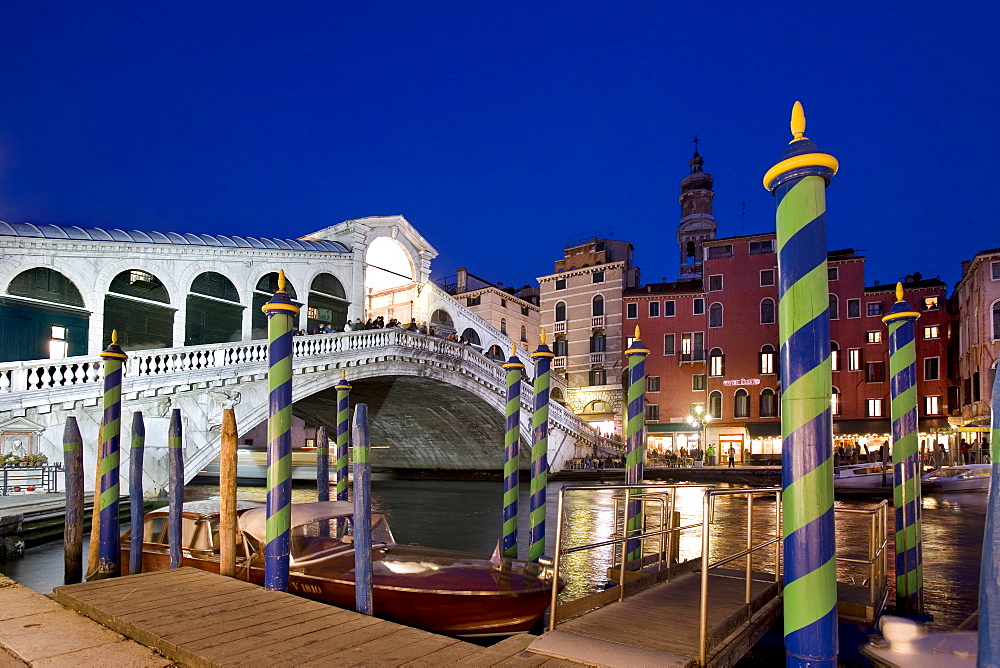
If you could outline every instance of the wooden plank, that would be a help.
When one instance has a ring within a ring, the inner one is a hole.
[[[394,649],[402,649],[412,646],[426,638],[428,632],[408,627],[402,627],[387,634],[345,649],[335,653],[306,662],[299,662],[298,666],[327,666],[337,664],[353,665],[357,663],[368,663],[377,662],[382,666],[381,659],[384,654]],[[419,652],[413,654],[413,658],[418,658],[430,652]]]
[[[428,633],[425,638],[403,647],[392,648],[378,657],[378,665],[385,668],[395,667],[414,660],[425,657],[445,647],[461,642],[457,639]]]
[[[298,638],[301,646],[280,652],[281,661],[290,664],[312,661],[382,636],[395,630],[400,625],[364,615],[358,614],[354,618],[341,624],[336,628],[326,629],[316,634],[315,642],[305,642],[310,639],[308,635]]]
[[[525,652],[527,648],[537,636],[529,634],[518,634],[507,638],[489,647],[483,648],[482,652],[460,660],[452,665],[467,665],[471,664],[481,666],[493,665],[499,662],[516,656]]]
[[[307,621],[319,615],[325,615],[326,611],[317,609],[312,605],[303,605],[291,602],[275,601],[275,605],[259,611],[249,610],[249,614],[230,615],[214,620],[210,628],[193,630],[187,629],[177,633],[171,633],[169,629],[164,629],[164,637],[177,644],[183,644],[193,650],[200,650],[218,646],[236,640],[240,640],[249,636],[288,626],[303,621]]]
[[[408,662],[401,665],[407,668],[436,668],[461,659],[476,653],[481,648],[470,643],[459,642]]]
[[[208,600],[219,594],[242,595],[247,591],[245,587],[235,587],[226,583],[202,583],[197,582],[176,587],[171,586],[169,591],[132,588],[125,594],[116,591],[114,596],[83,597],[89,604],[105,607],[112,607],[122,614],[150,609],[167,612],[176,607],[190,604],[199,600]]]

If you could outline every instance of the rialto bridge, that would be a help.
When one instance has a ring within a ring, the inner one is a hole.
[[[390,448],[373,450],[373,465],[394,468],[498,470],[502,465],[504,386],[502,367],[479,350],[511,350],[511,341],[429,280],[430,262],[437,253],[402,216],[351,220],[299,239],[265,239],[0,223],[0,440],[3,451],[14,445],[61,461],[62,430],[68,416],[76,416],[84,438],[87,471],[93,471],[101,410],[102,368],[99,354],[115,329],[128,356],[123,385],[123,434],[127,435],[133,411],[143,412],[147,434],[145,490],[155,494],[166,485],[166,440],[170,409],[181,408],[185,430],[184,444],[189,478],[218,455],[222,408],[234,407],[240,434],[267,419],[266,346],[259,306],[274,294],[278,269],[285,271],[292,297],[302,305],[299,326],[305,333],[327,324],[339,329],[347,319],[383,317],[432,322],[443,332],[454,331],[481,344],[475,347],[396,329],[296,336],[292,411],[310,425],[335,427],[334,386],[344,371],[352,385],[351,402],[369,404],[373,442]],[[573,458],[616,449],[566,408],[553,403],[550,415],[550,466],[557,471]],[[530,430],[531,388],[526,382],[522,386],[522,463],[526,466]],[[531,362],[523,348],[517,350],[530,373]]]

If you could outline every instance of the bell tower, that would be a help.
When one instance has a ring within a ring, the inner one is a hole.
[[[698,136],[694,138],[695,150],[693,157],[689,162],[691,172],[680,181],[681,193],[679,199],[681,207],[681,218],[678,228],[678,239],[680,254],[680,267],[679,276],[682,280],[702,277],[703,243],[715,238],[717,225],[712,214],[712,201],[714,196],[712,175],[704,172],[702,168],[704,160],[697,151]]]

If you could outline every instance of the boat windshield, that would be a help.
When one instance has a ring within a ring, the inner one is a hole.
[[[928,480],[938,478],[946,477],[950,478],[967,472],[970,470],[963,467],[945,467],[928,473],[926,477]]]
[[[354,525],[352,516],[333,519],[324,519],[311,523],[293,527],[291,531],[290,554],[293,566],[353,553]],[[396,544],[384,516],[373,512],[371,529],[372,533],[372,546],[377,547]]]

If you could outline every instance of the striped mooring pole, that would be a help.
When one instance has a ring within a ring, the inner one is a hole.
[[[291,510],[291,429],[293,328],[300,308],[292,303],[285,290],[285,275],[279,270],[278,290],[262,309],[268,318],[268,382],[269,396],[266,501],[265,565],[264,584],[266,589],[284,591],[288,590]]]
[[[978,655],[977,665],[983,667],[1000,665],[1000,559],[996,559],[1000,551],[1000,373],[996,373],[992,387],[991,406],[990,460],[991,476],[984,533],[979,592]]]
[[[171,569],[180,568],[182,564],[182,518],[185,476],[184,471],[184,459],[182,418],[180,409],[172,409],[168,432],[168,483],[169,487],[168,498],[168,524],[169,564]]]
[[[832,389],[825,208],[825,189],[838,167],[836,158],[820,151],[805,135],[805,117],[800,102],[794,103],[791,122],[792,139],[781,158],[764,176],[764,185],[777,199],[776,223],[779,277],[779,324],[781,379],[782,462],[784,559],[784,628],[787,666],[833,667],[837,664],[838,638],[833,488]]]
[[[63,441],[63,449],[65,472],[65,506],[64,539],[65,550],[64,557],[64,584],[76,584],[83,580],[83,532],[84,498],[83,444],[76,418],[71,416],[67,420],[64,430]]]
[[[903,286],[897,282],[895,305],[882,319],[889,329],[889,354],[891,405],[891,424],[895,521],[896,585],[896,614],[923,614],[923,598],[920,471],[918,445],[918,431],[915,323],[920,316],[903,298]]]
[[[516,353],[516,346],[512,345],[511,356],[503,366],[506,371],[505,381],[506,387],[505,426],[505,457],[503,471],[503,517],[501,552],[504,557],[517,558],[517,527],[519,484],[519,441],[521,386],[521,377],[524,366],[519,360]]]
[[[141,411],[135,411],[133,415],[131,438],[129,479],[130,514],[130,537],[129,574],[137,574],[141,572],[142,558],[142,546],[144,537],[143,510],[143,474],[145,431],[143,415]]]
[[[346,379],[346,371],[342,370],[342,378],[335,387],[337,400],[336,447],[336,501],[348,501],[350,428],[349,394],[352,388],[351,384]]]
[[[535,362],[534,399],[532,419],[532,440],[530,474],[529,521],[529,537],[528,560],[537,563],[545,552],[545,532],[546,490],[548,470],[547,454],[551,359],[555,356],[546,344],[544,328],[541,332],[539,347],[530,355]]]
[[[99,355],[104,361],[103,436],[100,448],[100,521],[98,561],[95,579],[103,579],[120,575],[119,499],[121,408],[122,366],[127,357],[118,344],[117,330],[112,330],[110,346]]]
[[[628,379],[625,432],[626,436],[625,481],[627,485],[637,485],[643,480],[643,464],[645,448],[645,431],[644,427],[645,411],[645,358],[650,352],[640,340],[640,328],[636,325],[634,340],[625,352],[628,362]],[[642,521],[641,501],[630,501],[626,510],[626,532],[629,536],[640,533]],[[641,543],[637,540],[628,540],[626,544],[626,564],[641,559]],[[638,493],[639,489],[634,489],[630,493]]]

